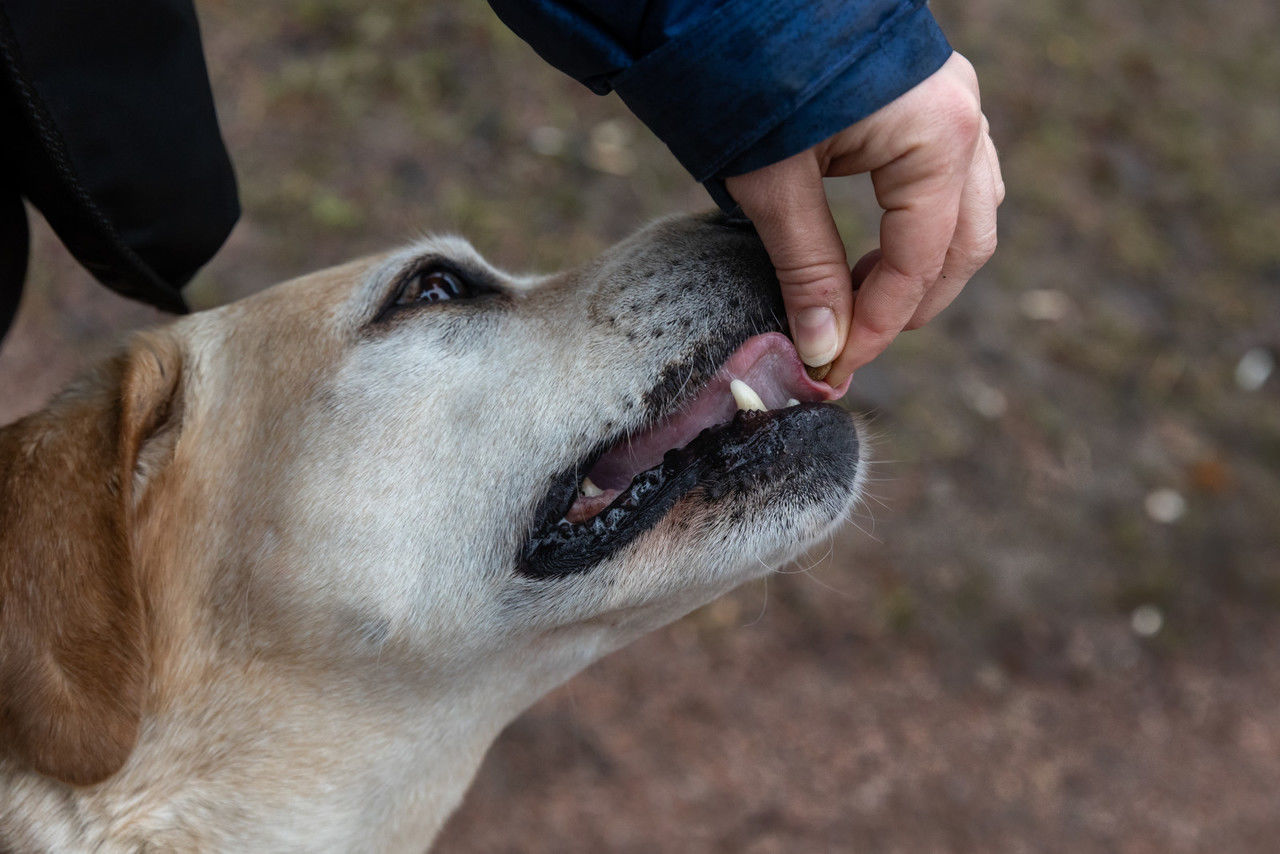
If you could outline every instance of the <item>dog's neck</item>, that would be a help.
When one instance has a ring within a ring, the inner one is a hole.
[[[315,615],[278,645],[267,633],[286,618],[257,611],[272,600],[248,586],[214,589],[208,580],[237,575],[225,569],[235,549],[217,538],[182,548],[182,554],[217,555],[224,565],[182,565],[167,543],[166,530],[200,531],[200,525],[174,520],[175,503],[169,503],[166,518],[149,519],[140,527],[136,553],[148,556],[143,574],[165,578],[151,585],[151,687],[137,744],[123,768],[100,784],[70,787],[0,756],[0,849],[18,851],[265,850],[424,851],[460,802],[494,737],[522,710],[601,655],[644,630],[620,631],[618,625],[581,627],[492,649],[467,661],[432,668],[413,650],[394,646],[364,649],[362,658],[330,658],[354,644],[334,642],[333,632],[371,632],[357,620],[331,615],[327,626]],[[288,568],[258,565],[243,578],[278,578]],[[197,516],[231,518],[227,512],[203,504]],[[212,601],[214,620],[191,605]],[[303,637],[311,646],[289,645],[293,637]]]
[[[461,800],[486,751],[502,727],[550,685],[500,683],[479,673],[475,682],[425,695],[364,679],[347,683],[294,679],[264,663],[247,663],[232,693],[214,682],[146,719],[140,743],[124,769],[106,781],[92,787],[72,788],[31,772],[0,764],[0,838],[15,850],[279,850],[424,851]],[[570,674],[542,673],[553,680]]]
[[[314,649],[301,648],[288,637],[275,644],[268,627],[281,622],[255,610],[267,599],[239,586],[212,593],[207,580],[230,574],[211,566],[179,566],[158,533],[137,552],[151,557],[143,571],[168,576],[148,603],[154,624],[151,653],[152,685],[137,746],[122,769],[99,785],[72,787],[0,758],[0,849],[20,851],[259,850],[425,851],[462,798],[487,750],[502,728],[542,695],[633,634],[602,626],[582,627],[503,646],[457,664],[429,666],[418,652],[389,641],[354,658],[335,657],[353,647],[325,634],[371,631],[356,620],[310,616],[306,627]],[[189,603],[206,601],[220,599],[218,620],[201,619]],[[208,543],[185,552],[228,557],[223,543]],[[258,565],[243,577],[269,578],[285,569]],[[164,519],[153,528],[174,530],[173,519]]]

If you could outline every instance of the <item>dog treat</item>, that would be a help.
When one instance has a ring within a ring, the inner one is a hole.
[[[818,381],[824,380],[831,370],[832,362],[821,366],[805,366],[805,370],[811,379]]]

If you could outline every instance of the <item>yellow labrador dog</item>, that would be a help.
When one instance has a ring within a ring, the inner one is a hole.
[[[659,221],[576,272],[520,278],[496,270],[457,238],[428,239],[404,251],[331,269],[137,336],[125,351],[64,392],[47,409],[0,430],[0,849],[7,851],[424,851],[459,801],[491,741],[523,708],[597,658],[787,560],[832,529],[858,501],[862,466],[856,425],[805,372],[780,324],[776,279],[755,234],[706,215]]]

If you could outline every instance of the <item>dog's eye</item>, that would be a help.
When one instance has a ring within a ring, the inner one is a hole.
[[[414,273],[401,284],[394,301],[395,306],[402,307],[425,303],[433,303],[474,296],[476,291],[458,274],[448,270],[428,268]]]

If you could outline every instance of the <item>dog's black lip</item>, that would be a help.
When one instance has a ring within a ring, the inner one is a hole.
[[[587,456],[552,479],[552,484],[547,494],[540,503],[534,513],[534,529],[529,536],[534,536],[541,530],[551,527],[558,520],[564,517],[576,499],[579,487],[586,474],[618,439],[601,441]]]
[[[518,572],[533,576],[561,575],[584,571],[620,548],[660,519],[661,513],[644,528],[635,528],[624,536],[603,535],[594,559],[574,568],[530,558],[538,538],[557,526],[573,503],[583,477],[609,448],[631,435],[662,420],[700,392],[740,345],[752,336],[768,332],[786,332],[784,308],[772,265],[758,238],[751,232],[735,227],[723,231],[731,238],[728,251],[717,261],[723,273],[736,280],[724,297],[722,320],[712,335],[692,342],[661,369],[654,384],[641,396],[639,419],[605,437],[577,462],[548,480],[547,491],[534,510],[533,521],[517,556]]]
[[[744,317],[735,329],[727,330],[715,340],[702,342],[684,357],[665,366],[654,385],[642,395],[644,423],[630,430],[619,429],[596,444],[587,455],[552,478],[547,492],[534,511],[532,527],[522,546],[518,569],[522,574],[536,576],[563,575],[590,569],[587,565],[564,571],[549,572],[527,560],[534,542],[558,525],[574,502],[582,479],[610,447],[667,416],[698,394],[739,346],[750,337],[768,332],[786,332],[780,313],[780,294],[770,295],[775,304],[753,318]],[[593,565],[626,543],[619,543],[611,548],[603,549]],[[636,531],[628,541],[644,531]],[[612,505],[598,516],[609,512]]]
[[[575,498],[580,477],[575,466],[548,497],[547,513],[527,539],[520,555],[519,572],[533,578],[557,578],[586,572],[655,526],[679,500],[696,488],[702,488],[710,500],[718,500],[731,490],[744,488],[768,476],[773,468],[793,464],[798,449],[808,445],[813,432],[826,428],[829,412],[838,409],[830,404],[812,403],[767,412],[738,412],[731,422],[706,429],[683,448],[670,450],[660,464],[635,476],[631,484],[606,508],[593,518],[575,524],[562,519]]]

